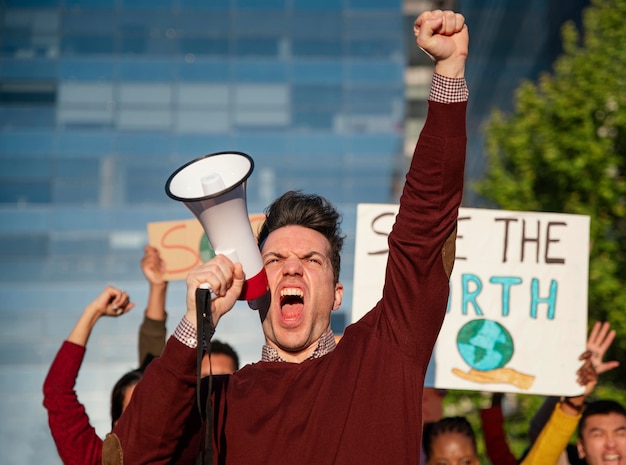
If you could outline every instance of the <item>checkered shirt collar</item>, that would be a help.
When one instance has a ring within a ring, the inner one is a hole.
[[[316,348],[312,354],[307,360],[318,358],[323,356],[333,351],[336,347],[336,343],[334,335],[330,327],[321,337]],[[285,360],[281,357],[276,349],[265,344],[262,349],[262,356],[261,360],[265,362],[285,362]]]

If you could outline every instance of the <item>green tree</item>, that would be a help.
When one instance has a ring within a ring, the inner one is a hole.
[[[589,304],[590,320],[610,321],[618,336],[609,355],[612,359],[623,360],[626,352],[626,29],[626,0],[594,0],[584,12],[582,33],[570,22],[562,28],[563,54],[554,62],[553,72],[542,75],[537,83],[525,82],[516,91],[512,115],[494,110],[486,127],[486,146],[488,165],[485,177],[475,185],[477,192],[503,209],[556,212],[589,215],[591,219],[591,245],[589,279]],[[622,388],[626,385],[626,362],[619,369],[607,374],[602,383],[611,382]]]

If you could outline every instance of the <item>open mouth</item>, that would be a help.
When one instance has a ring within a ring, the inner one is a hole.
[[[302,320],[304,304],[303,291],[298,288],[285,288],[281,290],[280,295],[281,320],[283,324],[290,327],[298,325]]]
[[[303,304],[303,293],[301,289],[297,288],[285,288],[281,290],[280,297],[280,304],[282,308],[286,306],[291,305]]]
[[[603,456],[603,461],[617,461],[621,458],[619,454],[607,454]]]

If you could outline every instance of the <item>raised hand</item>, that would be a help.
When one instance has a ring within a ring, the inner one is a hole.
[[[433,10],[422,13],[416,20],[414,24],[414,31],[417,45],[429,55],[437,65],[436,72],[449,77],[462,77],[464,72],[464,65],[467,57],[469,40],[468,30],[464,18],[461,14],[450,11]]]
[[[610,330],[610,322],[596,322],[593,327],[586,344],[586,349],[592,353],[590,358],[597,374],[601,374],[611,370],[619,366],[619,361],[612,361],[604,362],[603,359],[607,350],[608,350],[616,335],[616,330]]]
[[[165,263],[160,256],[159,250],[153,246],[147,245],[144,249],[144,256],[141,262],[141,269],[149,283],[154,284],[164,284],[163,275],[166,268]]]

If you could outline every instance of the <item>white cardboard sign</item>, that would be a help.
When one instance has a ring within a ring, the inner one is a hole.
[[[589,237],[589,217],[580,215],[460,208],[455,265],[450,281],[450,295],[447,312],[428,371],[426,385],[439,388],[554,395],[568,395],[582,392],[574,374],[581,364],[577,357],[585,350],[587,330],[587,304]],[[352,321],[356,321],[380,299],[387,256],[387,238],[398,210],[398,204],[359,204],[357,218]]]

